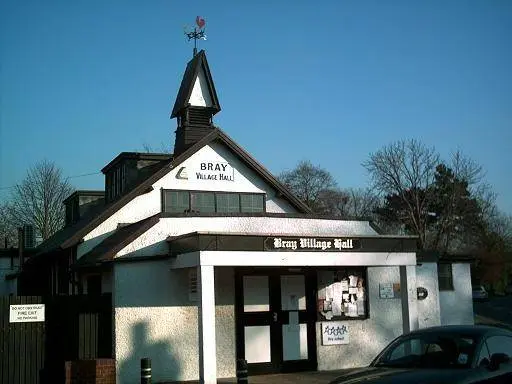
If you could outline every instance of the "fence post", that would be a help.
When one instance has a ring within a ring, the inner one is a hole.
[[[247,361],[244,359],[237,359],[236,369],[237,383],[238,384],[247,384],[248,382],[248,368]]]
[[[152,373],[151,370],[151,360],[148,358],[142,358],[141,361],[141,384],[151,384]]]

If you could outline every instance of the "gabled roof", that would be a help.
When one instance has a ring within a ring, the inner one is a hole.
[[[193,145],[180,155],[176,159],[172,161],[172,167],[176,167],[195,153],[204,146],[217,141],[227,146],[238,158],[252,169],[263,179],[277,191],[279,195],[285,197],[300,213],[310,213],[312,212],[310,208],[293,194],[276,178],[262,165],[218,127],[202,139]]]
[[[174,118],[178,116],[179,111],[185,108],[189,105],[189,100],[197,77],[201,70],[204,71],[206,81],[213,105],[210,107],[215,113],[219,112],[221,108],[218,100],[213,81],[204,50],[199,51],[187,65],[180,87],[172,112],[170,117]]]
[[[161,168],[158,169],[120,198],[106,205],[102,205],[92,208],[85,217],[72,226],[64,228],[38,247],[39,252],[35,257],[57,249],[68,248],[78,243],[91,231],[129,202],[138,196],[150,191],[153,184],[155,183],[194,154],[203,147],[214,142],[219,142],[227,146],[239,158],[253,170],[301,213],[311,213],[310,208],[294,195],[263,166],[219,128],[215,128],[208,135],[204,137],[178,156],[170,160],[162,162]]]
[[[135,223],[118,228],[115,232],[93,248],[79,259],[73,266],[73,268],[78,268],[96,266],[104,262],[111,261],[117,253],[132,242],[138,237],[155,225],[159,220],[159,214],[158,214]]]

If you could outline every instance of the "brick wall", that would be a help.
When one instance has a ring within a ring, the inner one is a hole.
[[[115,359],[96,359],[94,360],[88,360],[68,361],[65,366],[66,380],[66,384],[115,384],[116,378]]]

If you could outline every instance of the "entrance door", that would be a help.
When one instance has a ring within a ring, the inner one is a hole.
[[[236,278],[237,358],[244,358],[248,363],[249,374],[254,374],[316,370],[317,365],[316,352],[315,323],[316,319],[315,290],[316,281],[307,271],[299,270],[263,270],[239,271]]]

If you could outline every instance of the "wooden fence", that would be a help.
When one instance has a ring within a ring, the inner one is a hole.
[[[0,384],[29,384],[64,383],[65,375],[65,361],[84,359],[107,358],[112,358],[112,305],[110,293],[99,296],[78,295],[74,296],[59,296],[46,298],[35,296],[10,296],[0,297]],[[9,322],[10,306],[21,304],[45,304],[45,322]]]

